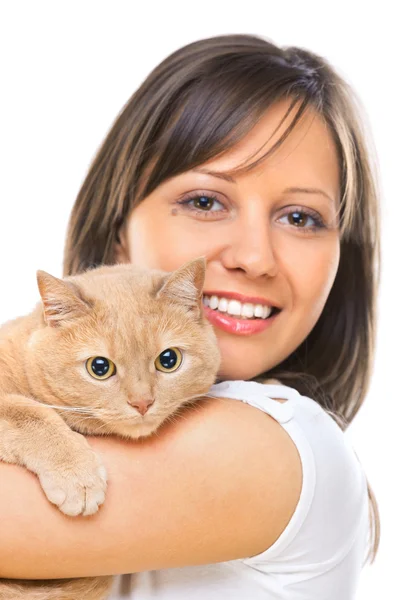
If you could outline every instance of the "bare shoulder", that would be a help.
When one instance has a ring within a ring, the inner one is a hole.
[[[146,482],[146,474],[152,473],[151,482],[147,481],[143,498],[137,500],[144,522],[151,523],[150,531],[141,525],[141,557],[145,564],[136,565],[136,569],[152,569],[211,563],[247,557],[263,552],[273,544],[285,528],[294,512],[300,496],[302,481],[301,461],[295,445],[283,427],[270,416],[256,408],[232,399],[207,397],[188,408],[173,421],[162,426],[157,435],[135,445],[140,461],[140,482]],[[145,556],[147,547],[149,551],[147,562]]]
[[[212,522],[204,521],[204,535],[213,535],[209,545],[210,559],[212,547],[216,555],[215,560],[226,560],[250,556],[263,552],[276,541],[291,519],[300,497],[302,482],[302,469],[300,457],[294,442],[282,426],[273,418],[257,408],[236,400],[225,398],[203,398],[198,405],[187,410],[180,421],[165,430],[165,443],[176,448],[182,460],[186,457],[201,469],[194,481],[199,495],[204,492],[204,497],[213,500],[211,514]]]

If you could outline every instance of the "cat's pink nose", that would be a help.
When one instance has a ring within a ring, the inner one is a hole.
[[[132,407],[136,408],[143,417],[148,410],[150,406],[154,403],[154,399],[146,399],[136,400],[136,399],[132,401],[128,401],[128,402]]]

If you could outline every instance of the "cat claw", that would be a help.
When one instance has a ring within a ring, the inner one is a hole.
[[[105,493],[107,485],[107,476],[106,471],[99,458],[91,449],[78,459],[75,465],[69,461],[66,466],[39,474],[40,483],[49,501],[54,504],[65,514],[69,516],[88,516],[96,513],[105,500]]]

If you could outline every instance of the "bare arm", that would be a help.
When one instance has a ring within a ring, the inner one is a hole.
[[[0,528],[0,577],[27,578],[55,578],[106,575],[217,562],[254,555],[268,548],[279,536],[291,518],[300,496],[302,476],[300,458],[290,437],[276,421],[252,406],[234,400],[207,398],[172,422],[164,425],[157,434],[143,441],[127,442],[114,438],[89,437],[89,442],[102,457],[108,472],[109,480],[105,503],[95,515],[88,517],[67,517],[47,501],[35,476],[21,467],[0,463]]]

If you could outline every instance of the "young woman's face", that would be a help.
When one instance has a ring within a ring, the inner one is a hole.
[[[309,109],[280,148],[251,171],[237,176],[231,182],[205,171],[221,173],[234,168],[248,158],[268,140],[267,144],[255,157],[261,156],[281,136],[287,122],[269,139],[288,108],[290,102],[285,100],[273,106],[246,137],[225,155],[163,182],[132,211],[120,233],[121,243],[116,246],[116,260],[150,268],[172,271],[191,259],[205,255],[207,262],[204,295],[230,299],[236,294],[240,295],[241,303],[228,304],[228,310],[242,310],[244,304],[280,307],[280,312],[266,319],[245,319],[226,313],[227,302],[218,305],[222,310],[206,308],[205,313],[214,327],[222,357],[219,379],[250,379],[274,367],[285,359],[303,342],[319,318],[335,278],[340,256],[339,233],[337,216],[339,201],[340,177],[338,159],[332,136],[321,118]]]

